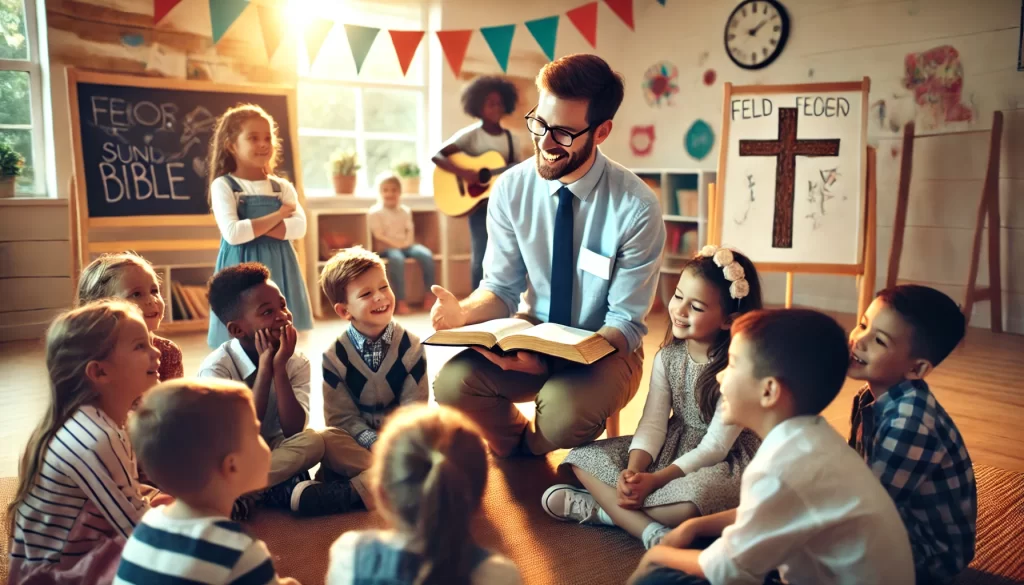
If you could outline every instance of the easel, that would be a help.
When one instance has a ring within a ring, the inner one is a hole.
[[[974,302],[990,301],[991,318],[991,331],[998,333],[1002,332],[1000,229],[999,190],[999,168],[1003,122],[1003,113],[995,110],[990,135],[989,152],[984,182],[978,207],[969,272],[967,277],[965,298],[961,308],[969,324]],[[936,135],[915,136],[915,127],[912,121],[905,126],[903,134],[899,185],[886,284],[887,288],[895,286],[899,279],[899,273],[909,200],[914,141]],[[976,286],[982,245],[982,233],[988,218],[988,242],[989,286],[982,288]],[[952,134],[974,134],[988,132],[983,129],[943,134],[938,136],[948,136]]]

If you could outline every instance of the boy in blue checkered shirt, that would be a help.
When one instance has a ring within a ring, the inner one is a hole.
[[[881,291],[850,335],[851,360],[848,376],[867,383],[854,399],[849,442],[864,458],[895,501],[910,537],[918,583],[946,583],[964,569],[974,557],[976,532],[977,498],[973,467],[962,437],[952,420],[933,395],[924,379],[959,343],[965,334],[965,319],[955,302],[943,293],[928,287],[906,284]]]

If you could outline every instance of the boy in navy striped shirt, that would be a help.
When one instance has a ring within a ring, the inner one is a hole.
[[[247,535],[240,524],[229,520],[233,504],[240,495],[266,487],[271,451],[262,437],[249,389],[241,383],[212,379],[179,379],[161,384],[146,394],[138,410],[129,418],[129,432],[138,457],[154,480],[177,499],[172,504],[149,510],[126,543],[114,583],[118,585],[156,583],[226,585],[299,585],[294,579],[278,579],[265,543]]]

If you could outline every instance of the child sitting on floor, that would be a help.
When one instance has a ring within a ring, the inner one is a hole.
[[[428,400],[429,391],[424,350],[418,337],[401,326],[393,317],[396,299],[379,256],[356,246],[337,253],[325,266],[320,276],[320,285],[339,316],[351,322],[348,328],[323,354],[323,378],[324,412],[327,428],[322,434],[325,444],[325,477],[336,475],[351,478],[353,487],[363,496],[363,501],[372,507],[372,498],[363,474],[371,465],[371,449],[378,439],[378,432],[387,416],[399,406]]]
[[[835,398],[844,383],[849,357],[844,331],[831,317],[806,309],[750,312],[733,322],[728,366],[720,375],[724,422],[748,427],[764,441],[743,474],[739,508],[686,521],[670,533],[661,544],[648,551],[633,577],[644,585],[759,583],[904,585],[913,582],[914,570],[908,537],[891,499],[857,456],[819,413]],[[721,536],[705,550],[685,550],[696,538]],[[656,564],[668,568],[643,576]]]
[[[331,546],[327,585],[399,585],[432,584],[512,585],[522,583],[518,570],[508,559],[475,546],[470,533],[470,522],[480,506],[487,479],[487,458],[482,438],[475,425],[456,410],[442,406],[435,408],[420,405],[403,407],[390,418],[383,431],[375,456],[373,485],[382,514],[395,530],[347,531]]]
[[[244,494],[265,487],[271,459],[270,451],[260,434],[260,426],[248,388],[241,383],[208,379],[188,379],[165,383],[148,392],[129,420],[129,433],[140,460],[165,490],[177,499],[171,504],[148,510],[124,547],[115,585],[141,585],[153,583],[200,583],[210,585],[249,583],[256,585],[299,585],[294,579],[278,579],[265,543],[247,535],[241,525],[228,520],[234,501]]]
[[[977,513],[977,495],[972,463],[960,431],[930,391],[924,378],[956,348],[965,333],[965,318],[954,301],[935,289],[914,285],[904,285],[881,291],[850,334],[850,378],[867,382],[853,402],[850,443],[865,460],[896,503],[911,540],[918,583],[946,583],[965,568],[974,557]]]
[[[260,503],[279,508],[289,509],[300,515],[320,515],[347,511],[352,501],[351,488],[346,484],[326,484],[309,480],[308,470],[324,457],[324,441],[318,432],[307,428],[310,390],[310,366],[308,358],[296,350],[297,334],[284,296],[270,277],[268,269],[260,263],[242,263],[223,269],[209,280],[208,293],[211,311],[222,321],[232,338],[208,355],[199,369],[199,377],[213,377],[243,382],[252,390],[257,416],[261,422],[261,433],[272,452],[266,491],[248,494],[238,499],[231,517],[236,520],[246,520],[252,507]]]
[[[422,270],[424,290],[423,308],[428,311],[436,300],[430,291],[435,282],[435,264],[431,250],[422,244],[416,243],[412,213],[407,206],[400,204],[401,192],[401,183],[394,174],[384,173],[376,180],[380,199],[368,212],[368,222],[378,253],[388,260],[387,274],[397,301],[396,313],[402,315],[410,313],[406,300],[405,273],[405,258],[413,258],[418,262]]]
[[[73,585],[105,585],[111,583],[125,542],[152,502],[160,503],[155,493],[149,500],[138,482],[134,451],[122,426],[133,403],[145,392],[158,383],[159,353],[150,342],[150,333],[137,306],[122,301],[108,300],[88,304],[57,317],[46,334],[46,364],[50,379],[50,401],[47,411],[34,431],[20,461],[18,490],[6,513],[11,536],[9,584],[54,583]]]

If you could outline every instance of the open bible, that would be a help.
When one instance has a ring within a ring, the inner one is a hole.
[[[453,346],[480,346],[501,353],[525,350],[556,357],[583,364],[591,364],[616,351],[610,343],[599,334],[558,324],[546,323],[535,325],[526,320],[514,318],[503,318],[448,330],[438,331],[425,339],[423,344]]]

